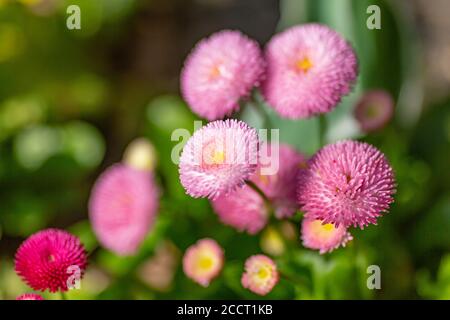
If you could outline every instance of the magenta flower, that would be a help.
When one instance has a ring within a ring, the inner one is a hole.
[[[393,196],[395,189],[394,173],[385,156],[374,147],[366,143],[347,140],[328,145],[319,150],[308,162],[308,168],[301,171],[299,176],[298,193],[298,199],[306,218],[323,220],[325,224],[331,223],[338,227],[342,224],[345,228],[351,225],[362,228],[370,223],[376,224],[377,218],[384,212],[388,210],[389,206],[393,201]]]
[[[202,286],[207,287],[214,278],[217,277],[222,269],[224,261],[224,253],[222,248],[218,245],[216,241],[208,238],[205,238],[198,241],[187,249],[183,258],[183,269],[185,274],[190,278]]]
[[[294,26],[274,36],[267,45],[265,54],[267,65],[267,75],[262,87],[264,96],[267,101],[281,116],[292,119],[305,118],[331,111],[341,100],[341,98],[349,93],[358,73],[358,65],[356,56],[350,44],[343,39],[338,33],[326,26],[318,24],[306,24],[299,26]]]
[[[271,144],[263,144],[260,149],[260,163],[257,172],[251,179],[264,193],[270,200],[275,212],[275,216],[280,219],[294,215],[298,208],[296,192],[299,169],[307,164],[304,156],[289,145],[283,144],[279,145]],[[262,159],[262,151],[267,149],[270,158],[278,157],[278,170],[272,174],[267,174],[262,170],[267,169],[271,166]]]
[[[243,287],[259,295],[264,295],[268,294],[279,281],[279,274],[275,262],[271,259],[265,255],[259,254],[260,255],[255,255],[248,258],[245,263],[245,270],[242,276],[241,281]]]
[[[116,164],[106,169],[98,179],[92,190],[89,203],[89,207],[90,219],[95,233],[99,241],[103,246],[119,255],[130,255],[134,254],[148,233],[152,225],[156,215],[158,207],[158,190],[153,180],[153,176],[150,171],[138,170],[122,164]]]
[[[71,275],[74,268],[79,268],[80,276],[82,276],[87,265],[87,257],[85,249],[77,237],[63,230],[55,229],[48,229],[38,232],[32,235],[21,244],[16,253],[15,258],[15,271],[30,287],[36,290],[44,291],[48,289],[50,292],[63,291],[67,291],[68,287],[67,283]]]
[[[45,300],[41,295],[32,293],[26,293],[17,297],[16,300]]]
[[[342,224],[338,227],[336,227],[332,224],[323,224],[321,220],[304,219],[302,222],[301,231],[301,236],[303,244],[306,247],[315,250],[319,250],[321,255],[322,254],[333,251],[341,246],[344,248],[347,242],[353,239],[351,235]]]
[[[257,167],[258,141],[258,136],[256,130],[250,127],[244,122],[236,120],[218,120],[207,125],[196,131],[188,141],[184,147],[180,158],[179,169],[181,183],[189,195],[195,198],[200,197],[206,197],[213,199],[223,194],[227,194],[242,186],[245,182],[255,171]]]
[[[253,87],[258,86],[264,72],[264,62],[260,48],[256,41],[252,40],[238,31],[225,30],[214,34],[198,43],[186,60],[181,76],[181,90],[184,98],[194,112],[200,116],[209,120],[216,120],[228,115],[239,109],[239,101],[248,96]]]
[[[258,193],[248,186],[244,186],[228,195],[223,195],[211,201],[214,210],[218,215],[223,224],[229,225],[240,231],[245,231],[251,234],[257,234],[267,223],[269,215],[269,209],[264,200]]]
[[[365,93],[356,105],[354,112],[355,117],[359,123],[361,128],[364,132],[370,132],[378,130],[385,126],[386,123],[392,118],[394,109],[394,102],[391,96],[388,92],[381,90],[373,90]]]

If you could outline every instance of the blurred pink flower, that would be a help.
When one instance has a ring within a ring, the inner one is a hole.
[[[248,258],[245,263],[245,269],[243,274],[241,280],[243,287],[259,295],[264,295],[268,294],[279,281],[279,274],[277,270],[277,267],[274,261],[265,255],[260,254],[258,255],[254,255]]]
[[[38,232],[32,235],[24,241],[18,249],[15,256],[15,271],[32,289],[43,291],[48,290],[52,292],[68,290],[67,281],[71,274],[69,271],[75,266],[79,268],[80,272],[80,276],[82,276],[87,265],[87,257],[85,249],[77,237],[63,230],[55,229],[47,229]]]
[[[351,235],[342,224],[338,227],[336,227],[332,224],[323,224],[321,220],[303,219],[301,229],[301,236],[304,246],[311,249],[319,250],[321,255],[322,254],[333,251],[341,246],[345,247],[347,242],[353,239]]]
[[[281,144],[277,146],[273,144],[263,144],[260,149],[260,153],[267,148],[269,158],[278,157],[279,166],[277,171],[272,174],[264,174],[263,169],[271,165],[261,163],[256,173],[251,179],[264,193],[270,200],[275,210],[275,216],[280,219],[294,215],[298,208],[296,192],[299,169],[306,165],[306,157],[287,144]]]
[[[119,255],[130,255],[134,254],[148,233],[153,223],[158,207],[158,191],[150,171],[138,170],[122,164],[115,164],[107,169],[101,175],[96,182],[92,190],[89,204],[90,218],[95,233],[100,242],[103,246]]]
[[[263,144],[260,151],[267,149],[266,160],[264,164],[260,161],[257,172],[252,176],[250,180],[257,185],[270,201],[275,211],[275,216],[280,219],[291,216],[296,212],[298,206],[296,196],[297,176],[301,166],[305,161],[304,157],[288,145],[271,145]],[[251,234],[255,234],[264,228],[268,221],[270,210],[269,206],[260,194],[247,185],[231,193],[221,196],[211,201],[214,211],[218,214],[220,219],[223,223],[231,226],[240,231],[245,231]],[[271,158],[271,164],[278,163],[278,167],[276,171],[271,174],[263,174],[263,168],[267,169],[271,166],[266,162]]]
[[[208,238],[205,238],[198,241],[187,249],[183,258],[183,269],[185,274],[190,278],[202,286],[206,287],[210,284],[211,280],[218,276],[223,267],[224,259],[224,253],[222,248],[218,245],[216,241]]]
[[[323,220],[324,224],[332,223],[337,227],[342,224],[345,228],[351,225],[362,228],[370,223],[376,224],[377,218],[384,212],[388,210],[389,206],[393,201],[393,196],[395,189],[394,173],[385,156],[374,147],[366,143],[347,140],[328,145],[319,150],[308,162],[308,168],[301,171],[299,176],[298,193],[298,199],[302,209],[305,213],[305,218]]]
[[[32,293],[26,293],[17,297],[16,300],[45,300],[41,295]]]
[[[265,203],[264,199],[255,191],[249,186],[246,185],[228,195],[223,195],[211,201],[214,210],[218,215],[222,222],[235,228],[240,231],[245,231],[251,234],[257,234],[267,223],[269,215],[269,209]]]
[[[181,90],[184,98],[194,112],[200,116],[209,120],[216,120],[228,115],[239,109],[239,100],[248,96],[253,87],[258,86],[264,71],[264,62],[260,48],[257,42],[237,31],[224,30],[214,34],[198,43],[186,60],[181,76]]]
[[[354,116],[358,121],[363,131],[368,132],[379,130],[392,118],[394,109],[394,102],[391,96],[388,92],[381,90],[374,90],[365,93],[357,103],[354,112]]]
[[[221,195],[229,193],[244,185],[245,181],[254,173],[257,167],[257,157],[259,141],[256,130],[250,127],[245,122],[234,120],[220,120],[212,122],[198,130],[194,134],[188,141],[184,147],[180,158],[179,169],[181,183],[189,195],[195,198],[200,197],[206,197],[213,199]]]
[[[265,54],[267,65],[267,75],[262,87],[264,96],[267,101],[281,116],[293,119],[309,117],[331,111],[340,101],[342,97],[349,93],[358,73],[358,65],[355,53],[350,44],[343,39],[338,33],[326,26],[318,24],[306,24],[299,26],[294,26],[274,36],[267,45]]]

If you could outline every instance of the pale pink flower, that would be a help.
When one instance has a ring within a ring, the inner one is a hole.
[[[158,191],[150,171],[138,170],[122,164],[116,164],[106,169],[96,182],[92,190],[89,205],[90,218],[95,233],[100,242],[103,246],[119,255],[131,255],[135,253],[142,242],[148,234],[156,215],[158,206]]]
[[[287,144],[276,145],[273,143],[262,145],[260,149],[260,163],[257,172],[251,179],[263,192],[270,200],[275,212],[275,216],[280,219],[294,215],[298,208],[296,192],[297,183],[299,170],[306,165],[306,157]],[[270,160],[279,162],[278,169],[275,173],[267,174],[263,170],[271,166],[261,159],[261,152],[266,151],[266,147],[268,152],[268,158],[278,157],[278,160]]]
[[[357,103],[354,112],[354,116],[358,121],[363,131],[370,132],[378,130],[385,126],[388,121],[392,118],[394,109],[394,102],[392,96],[388,92],[381,90],[374,90],[365,93]]]
[[[218,215],[220,219],[223,223],[231,226],[240,231],[245,231],[251,234],[257,234],[267,223],[269,215],[269,208],[261,196],[249,186],[246,185],[228,195],[223,195],[211,201],[214,210]]]
[[[198,130],[194,134],[188,141],[184,147],[180,158],[179,169],[181,183],[189,195],[193,197],[206,197],[213,199],[221,195],[229,193],[244,185],[245,181],[256,171],[257,165],[257,157],[259,141],[256,130],[250,127],[245,122],[234,120],[220,120],[212,122]]]
[[[350,44],[335,31],[326,26],[318,24],[307,24],[292,27],[274,36],[267,45],[265,54],[267,66],[267,75],[262,87],[264,96],[267,101],[281,116],[292,119],[305,118],[331,111],[341,100],[341,98],[349,93],[356,79],[358,71],[358,65],[356,55]]]
[[[342,224],[337,227],[330,223],[324,225],[321,220],[305,219],[302,220],[301,233],[301,238],[304,246],[311,249],[319,250],[321,255],[322,254],[333,251],[341,246],[344,248],[347,242],[353,239],[351,235]]]
[[[308,162],[307,169],[301,170],[299,177],[298,192],[298,198],[301,208],[305,213],[306,218],[323,220],[324,224],[332,223],[337,227],[341,225],[348,227],[352,225],[362,228],[370,223],[376,224],[378,216],[389,209],[389,205],[393,202],[393,195],[395,191],[394,173],[385,156],[374,147],[366,143],[347,140],[328,145],[319,150]]]
[[[258,86],[264,72],[264,61],[258,43],[237,31],[224,30],[214,34],[198,43],[186,60],[181,76],[181,90],[184,98],[194,112],[200,116],[209,120],[216,120],[230,115],[239,108],[239,101],[248,96],[253,87]]]
[[[279,281],[279,274],[275,262],[271,259],[264,255],[260,254],[258,255],[254,255],[248,258],[245,263],[245,269],[241,279],[242,286],[259,295],[264,295],[268,294]]]
[[[187,249],[183,258],[183,269],[185,274],[190,278],[202,286],[207,287],[214,278],[217,277],[222,269],[224,261],[224,251],[216,241],[208,238],[205,238],[198,241]]]

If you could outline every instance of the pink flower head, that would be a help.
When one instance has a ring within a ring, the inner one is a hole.
[[[245,231],[251,234],[256,234],[267,224],[269,213],[269,209],[261,196],[249,186],[246,185],[228,195],[223,195],[211,201],[214,210],[218,215],[222,222],[235,228],[240,231]]]
[[[181,154],[179,168],[181,182],[187,193],[193,197],[206,197],[213,199],[223,194],[227,194],[242,186],[245,182],[255,171],[257,167],[258,137],[256,130],[250,127],[244,122],[236,120],[219,120],[210,123],[195,132],[185,145]]]
[[[353,239],[351,235],[342,224],[338,227],[335,227],[332,223],[323,224],[321,220],[305,219],[302,221],[301,236],[304,246],[311,249],[319,250],[321,255],[322,254],[333,251],[341,246],[345,247],[347,242]]]
[[[267,101],[281,116],[293,119],[310,117],[314,115],[329,112],[339,103],[342,97],[349,93],[358,73],[358,67],[357,58],[350,44],[343,39],[338,33],[326,26],[318,24],[307,24],[299,26],[294,26],[274,36],[267,45],[265,54],[267,65],[267,75],[262,87],[264,95]]]
[[[272,144],[263,144],[260,149],[260,162],[258,170],[251,180],[259,187],[270,200],[275,210],[275,216],[280,219],[292,216],[296,211],[298,206],[297,201],[296,191],[299,169],[306,165],[306,160],[303,155],[290,146],[284,144],[280,145]],[[266,171],[263,169],[269,169],[274,163],[278,163],[278,167],[274,172],[270,172],[271,170]],[[263,151],[268,154],[263,155]]]
[[[92,190],[89,204],[90,218],[95,233],[100,242],[103,246],[119,255],[130,255],[134,254],[148,233],[151,227],[157,212],[158,204],[158,190],[153,180],[153,174],[149,171],[135,169],[122,164],[116,164],[106,169],[98,179]]]
[[[44,300],[44,299],[41,295],[32,293],[26,293],[17,297],[16,300]]]
[[[388,92],[380,90],[373,90],[375,91],[370,91],[364,94],[357,104],[354,113],[355,118],[357,119],[363,131],[368,132],[375,131],[382,128],[393,116],[394,102],[391,96]]]
[[[68,290],[67,282],[69,277],[73,274],[73,268],[79,268],[80,274],[82,276],[87,265],[87,257],[85,249],[77,237],[63,230],[55,229],[48,229],[38,232],[32,235],[24,241],[18,249],[15,256],[15,271],[32,289],[43,291],[48,290],[52,292]]]
[[[248,258],[245,263],[245,270],[242,276],[241,281],[243,287],[248,289],[253,292],[259,295],[265,295],[269,293],[277,283],[279,279],[279,274],[277,270],[277,267],[274,261],[265,255],[259,254],[260,255],[255,255]]]
[[[248,96],[253,87],[258,86],[264,71],[264,61],[258,44],[240,32],[226,30],[214,34],[198,43],[187,59],[181,75],[181,90],[184,98],[196,114],[209,120],[216,120],[228,115],[239,109],[239,100]]]
[[[187,249],[183,258],[183,269],[185,274],[190,278],[202,286],[207,287],[211,281],[213,279],[218,276],[218,275],[222,269],[224,260],[224,253],[222,248],[213,239],[205,238],[198,241]]]
[[[324,224],[332,223],[337,227],[342,224],[345,228],[351,225],[362,228],[370,223],[376,224],[377,218],[384,212],[388,210],[389,206],[393,201],[393,195],[395,191],[395,184],[393,171],[384,155],[374,147],[366,143],[347,140],[328,145],[319,150],[308,162],[308,168],[301,171],[299,176],[298,193],[298,199],[306,218],[323,220]]]

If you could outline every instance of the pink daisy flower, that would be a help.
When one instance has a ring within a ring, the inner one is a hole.
[[[381,90],[373,90],[365,93],[356,105],[354,112],[355,117],[359,123],[362,130],[366,132],[372,132],[380,129],[393,117],[394,102],[391,96],[388,92]]]
[[[202,286],[206,287],[210,284],[211,280],[218,276],[223,267],[224,259],[224,253],[222,248],[214,240],[207,238],[196,241],[195,245],[191,245],[186,251],[183,258],[183,269],[185,274],[190,278]]]
[[[255,255],[248,258],[245,263],[245,270],[242,276],[241,281],[243,287],[259,295],[264,295],[268,294],[279,281],[279,274],[277,270],[277,267],[274,261],[265,255],[259,254],[260,255]]]
[[[270,199],[275,211],[275,216],[280,219],[292,216],[298,209],[296,190],[299,170],[306,165],[306,160],[304,156],[289,145],[283,144],[279,145],[269,144],[263,144],[260,150],[260,164],[256,174],[251,179],[264,193]],[[261,154],[262,150],[266,150],[266,146],[269,158],[278,157],[279,168],[274,174],[265,174],[263,170],[269,166],[268,164],[263,164],[261,160]]]
[[[347,140],[328,145],[319,150],[308,162],[308,168],[301,171],[299,176],[298,193],[298,199],[306,218],[323,220],[324,224],[332,223],[337,227],[341,225],[348,227],[352,225],[362,228],[370,223],[376,224],[377,218],[384,212],[388,210],[389,206],[393,201],[393,196],[395,189],[394,173],[385,156],[374,147],[366,143]]]
[[[271,166],[265,161],[260,161],[257,172],[251,177],[251,181],[255,183],[264,193],[270,201],[275,211],[275,216],[280,219],[291,216],[296,212],[297,208],[296,192],[297,176],[301,166],[305,164],[305,160],[303,156],[288,145],[270,145],[264,144],[259,151],[263,151],[267,145],[267,159],[278,163],[278,167],[273,174],[265,174],[263,170]],[[240,231],[245,231],[251,234],[255,234],[264,228],[267,223],[269,217],[270,209],[261,195],[248,186],[245,186],[233,192],[219,197],[211,201],[213,208],[223,223],[231,226]]]
[[[305,219],[302,221],[301,232],[301,237],[304,246],[311,249],[318,250],[322,254],[333,251],[341,246],[344,248],[347,242],[353,239],[351,235],[342,224],[338,227],[336,227],[332,224],[323,224],[321,220]]]
[[[17,297],[16,300],[44,300],[44,299],[41,295],[32,293],[26,293]]]
[[[90,219],[95,233],[98,239],[103,246],[119,255],[130,255],[134,254],[148,233],[152,225],[158,209],[158,190],[153,180],[153,176],[150,171],[138,170],[122,164],[116,164],[106,169],[98,179],[91,192],[89,204]]]
[[[189,195],[195,198],[200,197],[206,197],[213,199],[223,194],[227,194],[244,185],[246,179],[250,178],[257,168],[258,138],[256,130],[250,127],[244,122],[236,120],[220,120],[210,123],[195,132],[185,145],[180,158],[179,169],[181,183]]]
[[[235,191],[230,194],[221,196],[211,201],[214,210],[218,215],[223,224],[229,225],[240,231],[245,231],[251,234],[257,234],[267,223],[269,215],[269,210],[263,198],[255,191],[250,187],[245,185],[240,189]]]
[[[230,115],[239,108],[239,100],[248,96],[253,87],[258,86],[264,71],[264,62],[261,51],[257,42],[249,38],[238,31],[225,30],[214,34],[198,43],[186,60],[181,76],[181,90],[184,98],[196,114],[211,121]]]
[[[263,94],[268,103],[283,117],[294,119],[305,118],[331,111],[341,100],[341,98],[349,93],[358,73],[358,67],[357,58],[350,44],[343,39],[338,33],[326,26],[318,24],[306,24],[299,26],[294,26],[274,36],[267,45],[265,54],[267,65],[267,75],[262,87]]]
[[[15,258],[15,271],[32,289],[43,291],[48,290],[52,292],[68,290],[67,282],[71,274],[70,270],[75,266],[79,268],[82,277],[87,265],[87,257],[85,249],[77,237],[63,230],[55,229],[47,229],[39,232],[32,235],[21,244],[16,253]]]

